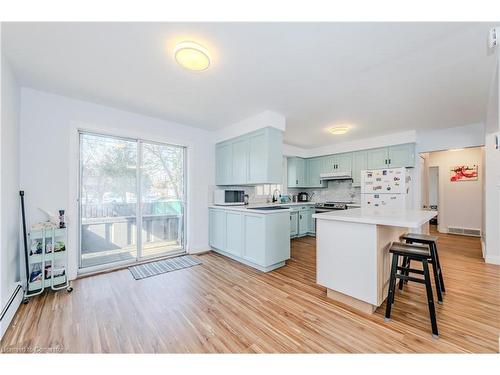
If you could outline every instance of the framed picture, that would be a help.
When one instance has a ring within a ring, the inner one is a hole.
[[[450,182],[466,181],[474,181],[478,180],[478,165],[460,165],[451,167]]]

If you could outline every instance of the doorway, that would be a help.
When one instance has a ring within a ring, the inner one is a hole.
[[[79,216],[79,269],[84,272],[109,268],[142,260],[185,252],[185,161],[185,147],[136,139],[125,138],[84,132],[80,132]]]

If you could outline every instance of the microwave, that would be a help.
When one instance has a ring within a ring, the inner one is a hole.
[[[223,189],[218,189],[214,191],[214,201],[215,205],[244,205],[245,201],[244,202],[245,190]]]

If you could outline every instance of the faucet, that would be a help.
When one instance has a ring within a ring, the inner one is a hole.
[[[279,189],[276,189],[273,191],[272,200],[273,203],[278,201],[278,199],[281,195],[281,193]],[[276,191],[279,194],[277,195],[276,196]]]

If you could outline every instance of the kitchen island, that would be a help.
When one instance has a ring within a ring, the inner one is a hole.
[[[327,288],[327,297],[350,306],[365,313],[373,313],[377,307],[381,305],[387,296],[390,272],[391,256],[389,249],[392,241],[398,241],[400,236],[410,230],[414,232],[428,232],[428,222],[437,215],[437,211],[402,209],[388,209],[358,208],[354,209],[321,213],[313,215],[317,223],[316,235],[317,247],[317,283]]]

